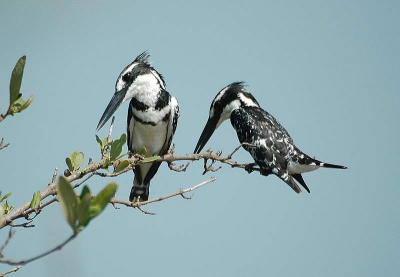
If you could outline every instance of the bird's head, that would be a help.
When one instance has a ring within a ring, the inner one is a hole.
[[[210,138],[215,130],[226,120],[230,118],[232,112],[236,109],[246,106],[255,106],[259,107],[258,103],[251,93],[247,92],[244,87],[244,82],[234,82],[220,90],[214,99],[211,104],[209,113],[209,117],[194,151],[197,155],[203,148]]]
[[[125,67],[118,77],[115,87],[115,92],[104,112],[99,122],[96,131],[100,130],[103,126],[115,112],[122,103],[134,97],[136,92],[141,89],[151,89],[151,85],[163,88],[165,88],[165,83],[161,74],[158,73],[150,64],[147,60],[149,56],[148,52],[146,51],[136,57],[136,58],[132,63]]]

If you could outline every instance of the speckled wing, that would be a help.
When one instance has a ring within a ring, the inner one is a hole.
[[[290,186],[296,192],[300,194],[301,190],[287,171],[287,158],[289,153],[293,151],[294,144],[288,133],[274,117],[259,107],[242,107],[233,111],[231,115],[231,123],[237,133],[240,143],[245,143],[244,147],[252,156],[255,161],[260,167],[261,171],[266,175],[272,173],[276,175]]]

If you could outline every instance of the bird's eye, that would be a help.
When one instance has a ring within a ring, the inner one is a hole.
[[[131,73],[129,72],[128,72],[122,76],[122,80],[125,82],[128,82],[129,81],[131,77]]]

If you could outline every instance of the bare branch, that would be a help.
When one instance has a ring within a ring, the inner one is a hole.
[[[33,220],[34,219],[28,219],[30,220],[24,223],[18,224],[16,224],[10,223],[9,226],[14,227],[32,228],[36,226],[32,224],[31,226],[31,224]]]
[[[185,193],[191,192],[207,184],[216,180],[216,178],[214,177],[210,177],[209,179],[199,184],[194,186],[180,191],[180,193],[181,195]]]
[[[190,163],[191,162],[189,162],[185,164],[183,164],[177,167],[173,162],[168,162],[168,166],[172,171],[181,172],[186,172],[186,169],[189,167]]]
[[[5,148],[9,146],[9,143],[4,144],[4,138],[2,138],[0,142],[0,149],[1,151],[4,147]]]
[[[22,268],[22,266],[17,266],[12,269],[6,272],[2,273],[0,273],[0,277],[2,277],[11,273],[17,272],[18,270]]]
[[[21,266],[37,260],[42,258],[56,251],[60,250],[73,239],[76,238],[78,233],[75,233],[72,235],[65,241],[59,245],[53,248],[52,249],[41,254],[32,258],[26,260],[22,260],[16,261],[17,260],[8,259],[1,257],[0,259],[0,263],[2,263],[14,266]]]
[[[230,159],[228,160],[232,159],[232,156],[246,143],[244,143],[240,145],[235,148],[232,152],[232,153],[229,154],[226,158],[226,159]]]
[[[154,213],[149,212],[142,209],[141,206],[147,205],[151,203],[157,202],[180,195],[184,198],[187,199],[191,199],[191,197],[188,197],[183,194],[189,192],[190,192],[216,180],[216,177],[212,177],[207,180],[199,184],[189,188],[183,190],[181,189],[173,193],[163,196],[152,199],[147,201],[139,202],[132,202],[123,200],[119,200],[114,198],[110,200],[110,203],[116,208],[115,204],[119,204],[124,205],[128,207],[138,208],[138,209],[146,214],[150,214],[154,215]]]
[[[226,157],[222,157],[220,152],[213,153],[210,149],[206,153],[198,154],[189,154],[182,156],[176,156],[170,153],[163,156],[158,159],[159,162],[167,162],[171,170],[180,171],[185,171],[190,163],[176,168],[173,164],[173,162],[180,161],[191,161],[204,160],[204,166],[205,172],[212,171],[216,171],[222,167],[215,168],[215,163],[218,162],[230,165],[232,167],[237,167],[248,171],[248,164],[239,164],[231,159],[233,155],[240,147],[239,145],[231,154]],[[96,162],[90,161],[86,168],[73,172],[65,179],[71,183],[86,176],[86,179],[74,185],[74,188],[78,187],[96,174],[103,177],[114,177],[131,170],[132,167],[144,158],[138,155],[134,155],[126,159],[120,159],[119,162],[128,161],[130,166],[118,172],[108,173],[99,172],[100,169],[106,169],[112,164],[108,158],[104,156],[100,161]],[[5,215],[2,221],[0,221],[0,229],[7,225],[11,225],[14,220],[21,218],[25,218],[30,221],[29,215],[35,211],[29,208],[31,200],[19,207],[15,209],[10,213]],[[41,201],[51,196],[55,196],[56,196],[56,188],[57,184],[54,177],[57,173],[53,173],[52,183],[47,186],[41,193]],[[56,201],[56,197],[53,197],[51,200],[43,204],[38,207],[39,210]],[[30,222],[13,226],[29,227]],[[260,171],[260,168],[252,168],[252,171]],[[132,206],[130,202],[128,202],[128,206]],[[210,164],[206,163],[210,160]],[[142,201],[140,205],[144,205]]]
[[[49,185],[52,183],[55,183],[58,172],[58,168],[56,167],[53,173],[52,180],[50,184]]]
[[[157,215],[155,213],[151,212],[148,211],[141,208],[141,206],[140,202],[137,202],[138,204],[136,208],[138,209],[145,214],[153,215]]]
[[[91,172],[88,176],[81,181],[77,183],[73,186],[74,189],[78,187],[84,183],[89,179],[95,175],[96,175],[96,172]]]
[[[107,142],[111,142],[111,137],[114,123],[115,117],[116,116],[113,116],[111,122],[108,134],[107,141]]]
[[[7,239],[6,240],[0,248],[0,257],[1,257],[4,255],[2,254],[4,250],[7,246],[8,244],[11,240],[15,233],[15,229],[14,231],[13,228],[10,228]]]

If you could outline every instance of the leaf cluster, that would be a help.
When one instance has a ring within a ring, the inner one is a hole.
[[[11,193],[7,193],[6,195],[2,196],[0,191],[0,221],[2,221],[5,214],[7,214],[11,212],[14,208],[14,206],[8,204],[7,198],[8,198],[13,194]],[[3,205],[2,203],[5,201],[5,202]]]
[[[121,154],[122,152],[123,145],[126,143],[127,137],[125,133],[123,133],[119,139],[114,139],[116,140],[109,141],[107,137],[102,140],[96,135],[96,140],[100,146],[101,152],[103,155],[107,154],[111,163],[115,161],[128,154],[128,153]]]
[[[66,158],[66,163],[69,171],[72,172],[73,172],[79,169],[82,164],[84,160],[84,153],[82,152],[77,152],[75,151],[70,155],[71,156]]]
[[[57,187],[57,197],[62,209],[65,218],[75,234],[77,233],[87,226],[89,222],[103,211],[110,200],[115,194],[117,187],[115,183],[108,184],[97,196],[93,197],[92,196],[88,187],[84,186],[80,196],[76,196],[74,191],[71,185],[64,177],[60,177]]]

